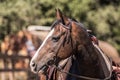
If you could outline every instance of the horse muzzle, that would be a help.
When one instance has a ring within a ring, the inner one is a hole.
[[[35,73],[39,73],[43,74],[46,73],[49,66],[45,64],[38,65],[33,61],[31,61],[30,66],[32,72]]]
[[[33,60],[31,60],[30,65],[31,71],[34,73],[42,73],[42,74],[46,73],[49,67],[53,65],[54,65],[55,62],[53,58],[51,59],[49,59],[46,61],[43,60],[43,61],[37,63]]]

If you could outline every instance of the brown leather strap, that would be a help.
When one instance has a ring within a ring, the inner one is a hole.
[[[51,80],[51,78],[54,72],[55,68],[54,66],[50,66],[48,72],[48,80]]]

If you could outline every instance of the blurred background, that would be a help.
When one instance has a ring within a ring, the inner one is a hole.
[[[51,25],[55,19],[55,9],[58,8],[67,16],[71,18],[73,18],[82,23],[83,23],[86,28],[92,30],[93,34],[100,40],[100,45],[102,49],[104,49],[109,52],[111,57],[116,57],[112,60],[115,60],[115,62],[120,63],[119,57],[120,49],[120,0],[70,0],[40,0],[0,0],[0,51],[0,80],[35,80],[37,76],[31,73],[29,67],[29,62],[31,58],[34,54],[35,52],[42,42],[44,38],[47,34]],[[109,50],[114,50],[112,51]]]

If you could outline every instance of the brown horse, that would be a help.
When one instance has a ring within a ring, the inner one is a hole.
[[[110,60],[104,54],[98,46],[92,42],[89,35],[87,31],[82,24],[70,19],[64,15],[63,15],[59,9],[57,9],[56,12],[57,20],[53,23],[52,28],[50,32],[43,42],[39,49],[38,49],[36,53],[31,60],[30,64],[31,70],[35,73],[40,73],[48,75],[47,78],[47,80],[116,80],[112,78],[112,65]]]

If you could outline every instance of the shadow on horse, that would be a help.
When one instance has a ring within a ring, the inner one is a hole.
[[[115,77],[112,76],[112,63],[110,59],[106,56],[98,46],[98,45],[93,42],[90,37],[89,34],[85,28],[82,24],[76,21],[69,18],[62,14],[62,13],[58,8],[56,11],[56,21],[52,24],[51,28],[52,27],[50,32],[45,39],[42,44],[39,48],[36,53],[31,60],[30,66],[32,71],[35,73],[41,74],[45,74],[46,76],[46,80],[116,80]]]

